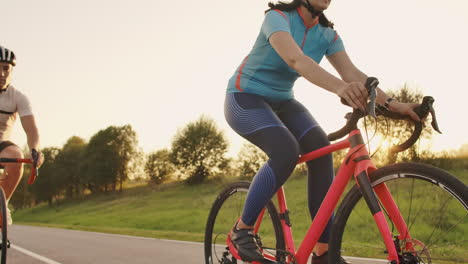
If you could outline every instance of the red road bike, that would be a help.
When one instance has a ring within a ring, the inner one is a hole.
[[[265,263],[292,264],[306,264],[312,251],[336,207],[350,180],[354,177],[357,183],[352,187],[342,201],[340,207],[336,210],[329,243],[329,263],[337,263],[341,256],[357,264],[366,259],[372,263],[411,264],[426,263],[468,263],[468,189],[465,184],[449,173],[435,167],[419,163],[400,163],[377,169],[372,162],[360,131],[357,126],[359,119],[367,115],[381,115],[396,119],[406,119],[410,117],[391,112],[375,103],[377,79],[369,78],[366,84],[370,97],[369,109],[366,113],[355,109],[342,129],[328,136],[331,142],[348,135],[346,139],[301,156],[299,163],[309,161],[339,150],[349,149],[331,186],[319,210],[298,249],[295,247],[289,210],[287,206],[284,187],[280,188],[276,195],[277,202],[270,200],[256,221],[254,231],[263,251]],[[238,182],[227,187],[219,194],[210,211],[205,232],[205,264],[228,264],[243,263],[230,239],[230,230],[241,214],[250,182]],[[432,114],[432,125],[435,130],[439,130],[432,105],[434,101],[432,97],[425,97],[421,105],[415,110],[421,118]],[[406,142],[398,146],[394,147],[393,151],[402,151],[412,146],[419,137],[423,126],[421,122],[415,122],[414,132]]]
[[[7,231],[8,224],[7,223],[7,209],[6,198],[5,193],[2,187],[0,185],[0,205],[1,221],[0,226],[1,224],[1,241],[0,245],[1,251],[0,263],[5,264],[7,256],[7,249],[10,248],[10,241],[8,240]],[[28,182],[30,184],[34,183],[35,179],[38,174],[38,170],[36,164],[38,163],[31,159],[4,158],[0,158],[0,163],[28,163],[32,164],[31,173]]]

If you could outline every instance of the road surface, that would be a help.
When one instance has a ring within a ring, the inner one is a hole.
[[[198,243],[168,240],[138,237],[62,229],[14,225],[9,228],[9,238],[11,242],[11,247],[8,251],[7,258],[7,264],[88,264],[92,263],[107,264],[203,264],[203,243]],[[363,260],[354,259],[352,264],[368,264],[387,263],[374,260]]]

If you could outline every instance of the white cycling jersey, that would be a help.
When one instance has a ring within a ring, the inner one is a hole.
[[[32,108],[29,100],[26,95],[21,92],[10,85],[5,91],[0,93],[0,142],[3,141],[9,140],[11,133],[13,127],[18,115],[21,117],[33,115]]]

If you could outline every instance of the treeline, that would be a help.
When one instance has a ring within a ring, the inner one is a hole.
[[[31,170],[26,165],[22,180],[10,202],[16,208],[30,207],[42,202],[46,202],[50,205],[59,204],[61,200],[82,197],[91,193],[101,193],[121,191],[125,183],[130,179],[137,179],[152,185],[158,185],[170,181],[181,181],[191,184],[199,184],[210,178],[236,177],[251,178],[266,159],[266,155],[252,145],[247,144],[243,146],[238,159],[226,157],[228,149],[228,141],[212,119],[202,116],[197,120],[188,124],[175,135],[170,149],[160,149],[147,155],[139,148],[137,135],[130,125],[120,126],[111,126],[98,132],[90,138],[89,143],[80,137],[74,136],[67,140],[62,148],[50,147],[42,149],[46,158],[33,185],[28,185],[27,180]]]
[[[111,126],[94,134],[88,142],[77,136],[71,137],[62,148],[52,147],[42,149],[46,159],[33,186],[26,183],[30,170],[26,167],[23,179],[10,202],[16,208],[30,207],[42,202],[59,204],[61,200],[80,197],[90,193],[101,193],[121,191],[125,183],[130,179],[139,179],[155,186],[172,181],[185,182],[189,184],[199,184],[209,179],[213,180],[231,178],[251,179],[267,159],[266,155],[256,147],[249,143],[244,144],[236,158],[227,158],[228,141],[212,119],[204,116],[188,124],[177,132],[172,141],[170,148],[160,149],[146,155],[138,146],[137,134],[129,124],[121,127]],[[382,148],[370,153],[374,162],[379,166],[400,161],[412,161],[428,163],[449,170],[457,169],[468,170],[468,145],[464,145],[457,153],[446,153],[439,155],[419,149],[417,143],[409,149],[397,155],[389,155],[388,149]],[[370,134],[376,134],[391,144],[397,144],[403,138],[407,138],[412,132],[412,126],[409,122],[386,120],[363,120],[361,126],[368,128]],[[422,95],[410,92],[405,86],[397,93],[389,93],[400,101],[420,101]],[[334,153],[334,167],[338,167],[347,153],[343,152]],[[303,175],[307,174],[305,166],[301,165],[295,170],[294,175]],[[423,138],[431,138],[431,129],[425,129],[422,134]],[[385,126],[373,126],[377,122],[385,122]]]
[[[98,132],[87,142],[82,138],[74,136],[69,139],[62,148],[50,147],[41,149],[46,159],[34,184],[28,186],[27,181],[31,169],[26,165],[22,180],[10,202],[16,208],[28,207],[41,202],[48,202],[51,206],[53,201],[58,201],[64,198],[73,198],[81,196],[87,193],[114,191],[122,188],[123,183],[134,173],[143,154],[138,148],[137,135],[129,124],[121,127],[111,126]]]

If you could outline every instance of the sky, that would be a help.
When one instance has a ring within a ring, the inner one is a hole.
[[[269,0],[206,0],[202,1],[120,0],[17,0],[2,2],[0,44],[15,51],[18,61],[13,73],[13,86],[29,95],[40,131],[42,147],[61,147],[72,135],[88,139],[100,130],[112,125],[130,124],[139,136],[139,144],[146,153],[169,147],[176,132],[202,115],[212,117],[231,144],[229,153],[235,155],[245,141],[229,128],[224,118],[223,107],[227,81],[252,47],[259,31]],[[434,136],[431,144],[434,151],[457,149],[468,142],[466,110],[462,107],[468,104],[468,89],[466,80],[468,55],[468,0],[391,0],[333,0],[326,13],[343,40],[348,54],[356,66],[368,75],[378,77],[382,90],[397,89],[407,84],[423,93],[434,97],[438,121],[443,134]],[[333,132],[344,124],[344,115],[350,109],[341,105],[337,96],[300,79],[296,83],[294,90],[297,99],[305,105],[327,132]],[[11,139],[21,146],[25,144],[26,138],[18,121]],[[325,58],[320,65],[336,74]]]

